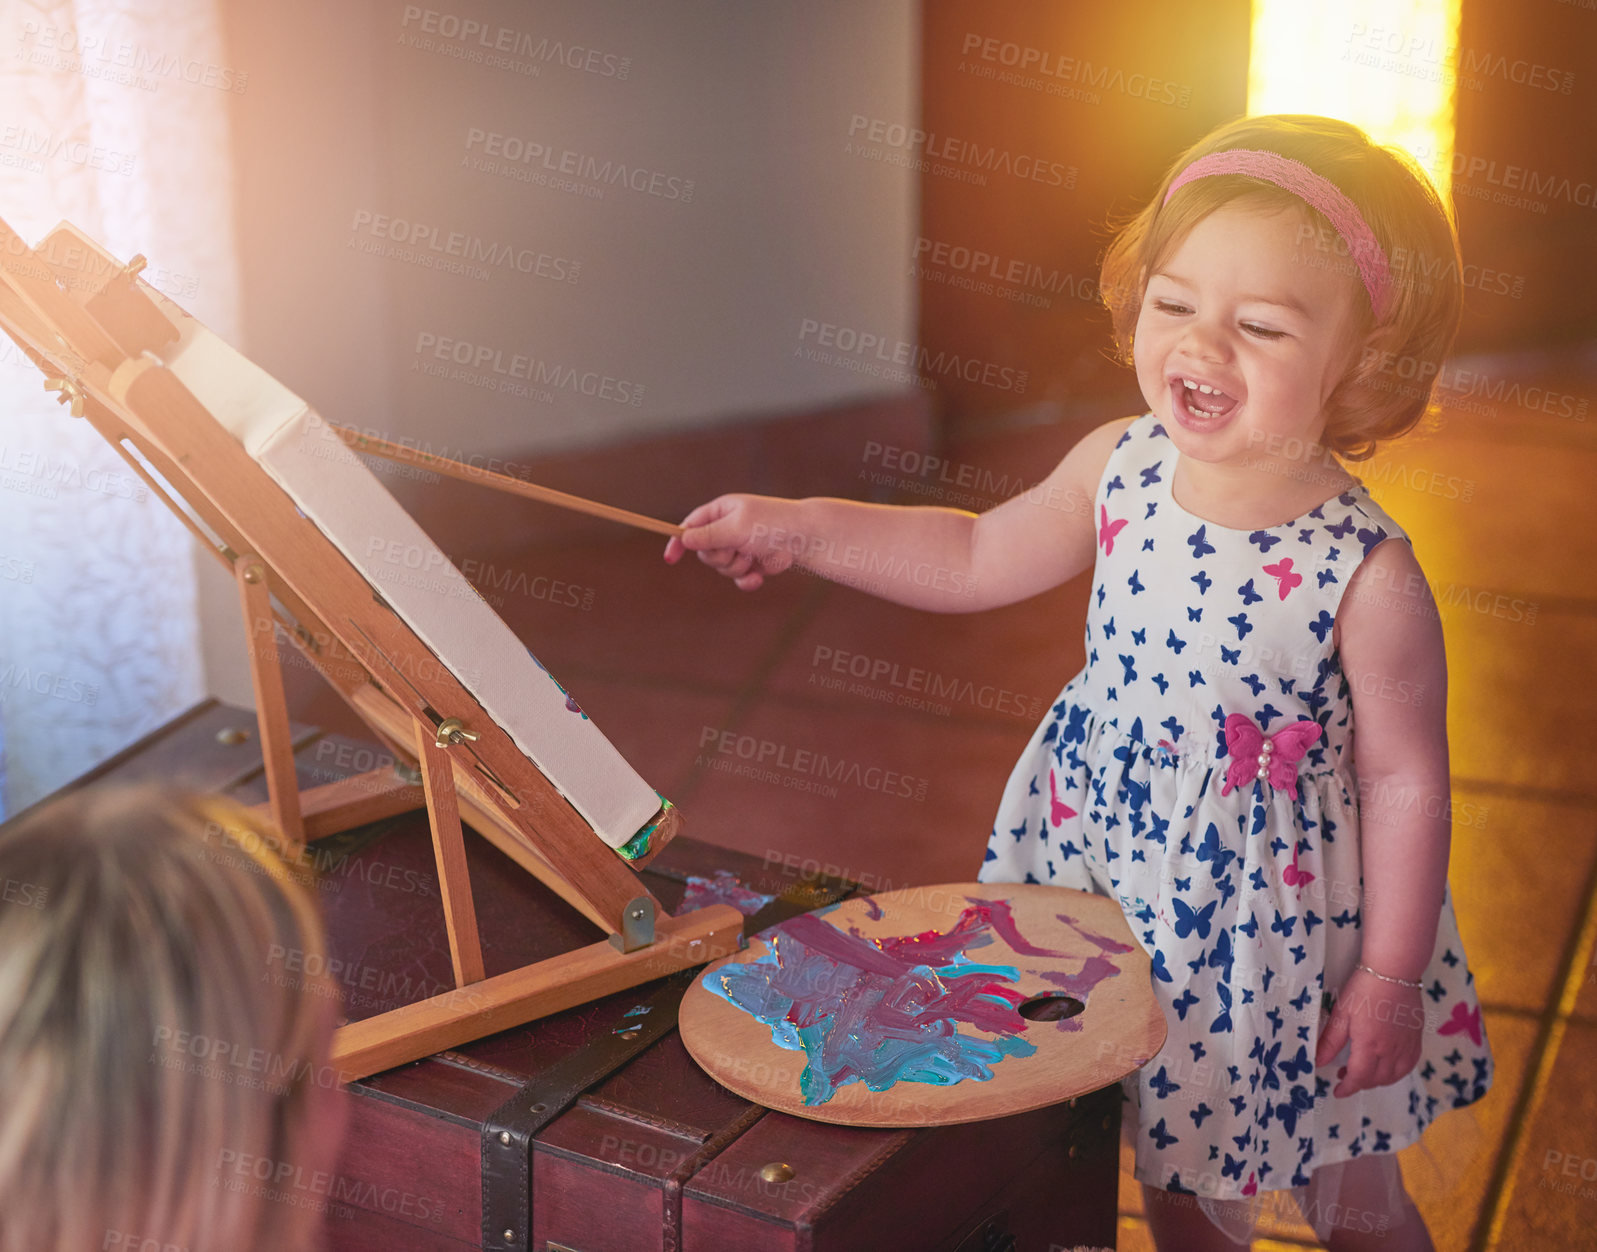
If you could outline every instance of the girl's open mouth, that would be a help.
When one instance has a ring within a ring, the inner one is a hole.
[[[1178,377],[1171,380],[1172,407],[1178,421],[1184,426],[1195,431],[1206,432],[1216,429],[1227,421],[1239,403],[1237,399],[1206,384],[1198,384],[1191,380]]]

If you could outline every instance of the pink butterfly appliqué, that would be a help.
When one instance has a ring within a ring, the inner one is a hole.
[[[1114,539],[1118,534],[1128,523],[1129,519],[1118,519],[1111,521],[1107,513],[1107,505],[1100,505],[1101,521],[1099,531],[1099,541],[1106,555],[1112,555]]]
[[[1077,811],[1070,807],[1061,800],[1057,790],[1054,771],[1050,770],[1049,776],[1051,797],[1050,802],[1051,806],[1050,825],[1057,826],[1068,817],[1077,816]]]
[[[1244,714],[1230,714],[1224,724],[1224,734],[1229,754],[1233,758],[1227,768],[1221,795],[1227,795],[1232,788],[1245,786],[1251,779],[1266,780],[1275,788],[1291,787],[1296,780],[1297,764],[1322,734],[1321,726],[1311,719],[1302,719],[1285,726],[1273,736],[1267,736]]]
[[[1265,564],[1262,570],[1276,579],[1279,587],[1279,598],[1284,601],[1291,590],[1302,584],[1303,576],[1293,570],[1293,559],[1286,555],[1275,565]]]
[[[1317,876],[1312,873],[1299,868],[1298,859],[1298,846],[1294,843],[1292,860],[1290,865],[1283,871],[1283,879],[1286,885],[1296,887],[1300,899],[1302,888],[1312,882]]]
[[[1449,1020],[1438,1027],[1438,1034],[1443,1035],[1462,1033],[1467,1033],[1475,1045],[1481,1045],[1483,1040],[1480,1009],[1478,1005],[1468,1009],[1462,1001],[1453,1005]]]

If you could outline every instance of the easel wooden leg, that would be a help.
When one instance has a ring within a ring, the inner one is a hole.
[[[448,751],[437,745],[434,729],[418,720],[415,724],[416,749],[429,815],[455,979],[457,988],[481,981],[485,973],[464,845],[457,798]]]
[[[265,562],[252,554],[244,554],[233,565],[243,609],[257,717],[272,817],[283,837],[301,846],[305,841],[293,747],[276,637],[276,623],[265,578]]]

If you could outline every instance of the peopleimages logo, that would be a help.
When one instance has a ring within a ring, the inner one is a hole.
[[[1076,185],[1077,168],[1033,154],[1013,152],[1003,148],[854,113],[850,120],[844,152],[881,161],[883,148],[907,155],[887,163],[907,165],[922,172],[960,174],[963,180],[984,185],[987,174],[1002,174],[1052,187],[1071,189]]]

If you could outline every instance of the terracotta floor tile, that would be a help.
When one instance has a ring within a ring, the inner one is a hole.
[[[1589,514],[1590,483],[1597,477],[1597,446],[1567,447],[1528,443],[1504,444],[1488,438],[1443,438],[1410,446],[1406,440],[1354,470],[1370,487],[1375,498],[1414,539],[1416,553],[1446,619],[1450,612],[1527,613],[1531,606],[1593,593],[1587,572],[1597,563],[1597,531],[1577,523]],[[1508,593],[1500,606],[1494,598],[1498,592]]]
[[[1597,1086],[1597,1024],[1571,1023],[1561,1039],[1550,1083],[1532,1113],[1507,1197],[1501,1238],[1490,1246],[1502,1250],[1589,1249],[1597,1243]]]
[[[693,816],[697,836],[762,857],[793,857],[821,862],[828,872],[864,879],[876,887],[975,880],[1001,791],[1018,750],[1013,734],[865,710],[837,710],[767,699],[729,730],[730,739],[710,744],[700,755],[700,774],[681,802]]]
[[[950,720],[978,719],[1000,726],[1025,727],[1016,753],[1066,683],[1084,662],[1084,622],[1091,581],[1084,577],[1022,603],[977,614],[943,614],[917,611],[837,587],[807,622],[769,677],[768,690],[781,696],[813,700],[845,710],[905,708],[899,699],[928,701]]]
[[[1542,613],[1533,624],[1472,612],[1446,622],[1449,669],[1448,720],[1453,778],[1461,781],[1498,783],[1597,798],[1597,771],[1592,770],[1590,744],[1597,741],[1597,707],[1590,697],[1588,675],[1580,658],[1597,657],[1597,616]]]
[[[1462,785],[1453,789],[1454,823],[1449,879],[1461,934],[1480,997],[1486,1005],[1539,1012],[1560,993],[1554,980],[1586,909],[1585,891],[1597,853],[1597,807],[1493,794]]]
[[[645,534],[529,550],[517,556],[485,558],[467,567],[494,608],[558,678],[588,674],[670,680],[735,691],[756,674],[790,620],[808,598],[819,594],[814,579],[776,579],[755,593],[743,593],[690,556],[673,568],[662,561],[663,540]]]

